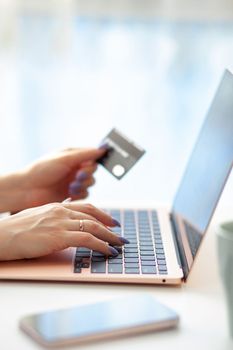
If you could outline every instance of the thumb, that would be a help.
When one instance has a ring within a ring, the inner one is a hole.
[[[89,148],[87,149],[77,149],[67,150],[62,156],[63,161],[64,161],[70,166],[74,167],[79,165],[84,162],[89,161],[96,161],[105,154],[107,150],[102,148]]]

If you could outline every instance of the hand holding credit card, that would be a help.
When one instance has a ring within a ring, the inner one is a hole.
[[[115,128],[110,131],[110,133],[102,140],[101,145],[106,145],[109,149],[104,156],[97,161],[104,166],[106,170],[107,170],[115,177],[120,180],[133,166],[144,154],[145,150],[140,147],[120,133],[116,128]]]

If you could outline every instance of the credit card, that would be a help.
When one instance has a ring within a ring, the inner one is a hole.
[[[126,174],[144,154],[145,150],[140,147],[126,137],[120,132],[115,128],[110,131],[110,133],[102,140],[101,145],[105,145],[109,146],[109,149],[104,156],[99,159],[98,162],[103,165],[105,169],[109,171],[112,175],[118,179],[122,179]]]

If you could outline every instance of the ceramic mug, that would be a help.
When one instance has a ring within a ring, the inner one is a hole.
[[[229,327],[231,336],[233,339],[233,221],[225,222],[219,225],[217,231],[217,241],[218,249],[219,267],[220,273],[224,288],[226,297],[227,311],[228,311]]]

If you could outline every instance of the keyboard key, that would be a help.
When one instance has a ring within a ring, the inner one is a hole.
[[[151,255],[152,256],[141,256],[141,261],[155,261],[155,257]]]
[[[166,265],[166,262],[164,258],[164,260],[162,259],[157,259],[158,266],[159,265]]]
[[[129,243],[128,245],[127,243],[127,248],[138,248],[138,245],[134,243]]]
[[[137,258],[127,258],[126,256],[125,261],[125,263],[138,263],[139,259]]]
[[[133,241],[134,244],[136,239],[137,240],[136,234],[135,236],[131,236],[125,235],[122,237],[124,237],[130,242],[128,243],[133,243],[130,241],[134,240]],[[128,247],[128,244],[127,245]]]
[[[153,250],[153,245],[152,241],[150,242],[140,242],[142,241],[139,242],[140,248],[145,247],[149,249],[151,249],[152,248]]]
[[[79,267],[75,268],[77,267],[74,268],[74,273],[81,273],[81,268]]]
[[[150,237],[139,237],[139,241],[142,242],[147,242],[152,243],[152,238]]]
[[[139,234],[139,239],[148,238],[152,239],[151,238],[151,234],[149,232],[148,234],[142,233],[144,234]]]
[[[155,247],[159,249],[162,249],[163,248],[163,244],[156,244]]]
[[[152,240],[151,235],[149,234],[147,235],[143,234],[139,234],[139,240],[148,239],[148,238]]]
[[[159,272],[160,271],[167,271],[167,269],[166,265],[158,265]]]
[[[153,247],[152,241],[151,243],[147,242],[140,242],[140,247],[146,246],[147,247]]]
[[[119,253],[118,255],[114,257],[115,256],[109,256],[108,258],[109,260],[116,259],[122,259],[122,253]]]
[[[82,262],[81,267],[82,268],[89,268],[90,267],[90,263],[88,262]]]
[[[76,255],[76,257],[84,257],[82,258],[88,257],[86,258],[90,257],[90,253],[88,252],[84,253],[86,252],[77,252]]]
[[[124,235],[124,237],[131,238],[137,238],[137,236],[136,232],[132,233],[129,233],[125,232]]]
[[[95,251],[93,251],[92,256],[97,257],[104,257],[106,256],[102,253]]]
[[[112,264],[108,266],[108,273],[122,273],[123,271],[122,265],[116,264]]]
[[[160,254],[164,254],[164,249],[158,249],[156,248],[155,250],[157,255]]]
[[[142,266],[142,273],[145,274],[156,274],[157,272],[155,266]]]
[[[136,238],[137,236],[137,232],[134,230],[135,231],[131,232],[124,231],[124,236],[127,237],[132,238]]]
[[[133,253],[125,252],[125,257],[130,258],[135,258],[133,257],[138,258],[138,253]]]
[[[148,251],[149,252],[153,252],[154,254],[154,250],[153,247],[149,247],[145,246],[147,247],[140,247],[140,252]]]
[[[106,263],[104,262],[92,262],[91,267],[91,272],[94,273],[105,273],[106,271]]]
[[[75,264],[82,262],[83,257],[80,257],[76,256],[75,259]]]
[[[135,239],[137,242],[137,238],[135,234],[135,236],[129,236],[126,234],[123,236],[131,243],[135,243]],[[128,244],[127,245],[128,247]]]
[[[156,255],[157,259],[160,259],[163,260],[161,259],[165,260],[165,255],[163,254],[158,254]]]
[[[151,230],[150,225],[145,223],[144,225],[139,225],[139,232],[144,233],[151,233]]]
[[[140,228],[139,226],[139,235],[142,236],[150,237],[151,235],[151,229],[150,227],[146,228],[148,227]]]
[[[162,244],[162,240],[160,239],[155,239],[155,244]]]
[[[143,246],[145,245],[141,246],[140,247],[140,251],[154,251],[153,245],[149,245]]]
[[[105,261],[107,260],[107,257],[103,256],[92,256],[92,259],[90,259],[94,262],[98,262]]]
[[[138,263],[125,263],[125,268],[139,268],[139,267]]]
[[[82,267],[82,262],[77,262],[79,263],[75,263],[74,268],[78,268],[77,269]]]
[[[154,256],[154,251],[141,251],[140,255],[141,253],[141,257],[144,256]]]
[[[91,253],[91,250],[87,248],[83,247],[78,247],[80,248],[77,248],[76,252],[82,252],[87,253]]]
[[[124,250],[125,253],[137,253],[138,251],[138,249],[136,248],[131,248],[125,247]]]
[[[122,264],[122,259],[117,259],[113,258],[115,259],[110,259],[108,260],[108,264]]]
[[[135,244],[136,246],[137,242],[137,238],[131,238],[130,241],[131,244]],[[127,245],[128,245],[128,244],[127,243]]]
[[[153,228],[159,230],[160,230],[160,226],[158,222],[159,221],[153,221]]]
[[[157,245],[158,244],[162,244],[162,240],[161,236],[155,236],[154,234],[154,239]]]
[[[156,266],[156,265],[155,261],[142,261],[141,264],[143,266]]]
[[[148,225],[149,226],[144,225],[146,226],[139,226],[139,234],[142,235],[151,235],[152,231],[150,226]]]
[[[157,228],[153,227],[153,231],[154,235],[161,235],[161,232],[159,228]]]
[[[127,268],[129,267],[125,268],[125,273],[128,274],[140,274],[140,272],[139,268]]]

